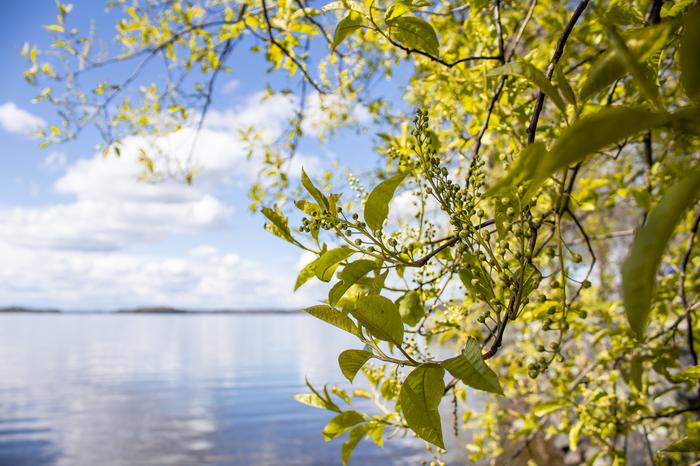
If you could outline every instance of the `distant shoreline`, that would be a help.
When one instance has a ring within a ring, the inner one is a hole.
[[[262,310],[250,309],[228,310],[224,309],[220,310],[200,310],[184,309],[165,307],[144,307],[129,309],[107,310],[87,310],[83,311],[73,310],[47,309],[33,308],[18,306],[10,306],[8,307],[0,307],[0,315],[5,314],[59,314],[82,315],[93,315],[97,314],[104,315],[191,315],[195,314],[238,315],[263,314],[297,314],[303,312],[302,310]]]

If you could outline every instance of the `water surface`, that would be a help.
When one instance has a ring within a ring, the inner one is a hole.
[[[233,466],[276,465],[339,465],[341,439],[324,443],[320,431],[333,414],[305,406],[291,399],[291,395],[305,391],[304,376],[316,383],[328,382],[345,385],[336,363],[337,354],[343,349],[359,347],[353,337],[304,315],[53,315],[13,314],[0,316],[0,466],[222,465]],[[406,437],[387,441],[384,449],[363,440],[351,460],[351,465],[414,465],[427,456],[422,443]]]

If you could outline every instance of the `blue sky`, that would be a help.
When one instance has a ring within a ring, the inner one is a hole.
[[[37,140],[26,135],[33,127],[55,120],[51,107],[31,104],[35,91],[21,79],[24,64],[19,52],[25,40],[43,46],[50,40],[41,25],[53,23],[55,8],[53,0],[22,1],[6,0],[0,22],[0,52],[3,62],[0,91],[0,143],[2,150],[0,177],[0,304],[85,310],[105,310],[148,305],[166,305],[202,309],[237,308],[291,308],[311,304],[323,296],[315,286],[293,295],[292,283],[303,260],[299,251],[263,231],[261,217],[249,214],[246,194],[256,166],[245,161],[233,135],[242,125],[255,124],[272,136],[279,134],[294,105],[280,98],[261,103],[259,98],[267,82],[279,87],[287,84],[283,78],[265,76],[266,63],[241,47],[233,57],[234,73],[221,79],[212,111],[198,145],[202,175],[192,187],[172,182],[149,186],[135,181],[140,168],[128,151],[136,152],[137,140],[125,142],[127,156],[106,159],[94,152],[95,145],[101,141],[95,131],[84,132],[76,141],[39,150]],[[377,160],[371,149],[372,131],[362,135],[347,131],[324,144],[315,142],[312,115],[307,128],[311,135],[303,141],[295,170],[303,163],[312,170],[330,166],[334,159],[357,170],[374,166]],[[106,14],[100,0],[78,0],[69,18],[72,23],[84,27],[90,19],[97,19],[98,30],[112,33],[115,13]],[[187,134],[163,142],[165,150],[176,152]],[[370,125],[362,108],[357,108],[357,121]],[[394,88],[385,82],[378,91]]]

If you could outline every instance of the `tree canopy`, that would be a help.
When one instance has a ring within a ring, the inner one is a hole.
[[[471,432],[466,447],[471,459],[500,464],[687,464],[700,450],[700,368],[697,354],[700,260],[694,247],[700,220],[700,7],[692,0],[481,0],[311,1],[303,0],[111,0],[110,7],[121,11],[113,42],[100,48],[97,35],[70,26],[69,5],[59,4],[56,23],[46,26],[54,41],[47,51],[26,45],[26,79],[39,88],[37,99],[56,106],[58,119],[42,136],[45,145],[77,137],[89,125],[101,131],[105,152],[117,155],[125,136],[167,134],[187,126],[202,129],[220,75],[230,72],[240,48],[263,55],[273,73],[289,76],[295,86],[269,89],[270,93],[298,93],[299,110],[290,123],[288,138],[264,145],[261,181],[251,188],[252,206],[266,216],[268,231],[316,256],[299,274],[296,288],[313,279],[328,283],[328,294],[306,312],[357,337],[357,346],[338,355],[340,370],[357,387],[353,392],[308,382],[309,393],[296,396],[300,402],[334,413],[322,434],[328,440],[343,436],[342,461],[347,463],[356,444],[366,438],[378,443],[408,431],[424,440],[437,463],[445,446],[444,426]],[[351,106],[364,106],[383,130],[373,138],[381,163],[373,174],[331,173],[317,180],[302,171],[299,186],[287,174],[305,119],[305,103],[312,94],[321,100],[327,134],[351,124]],[[142,160],[146,177],[177,176],[196,184],[196,170],[187,164],[173,167],[144,150]],[[396,112],[396,100],[373,92],[373,82],[388,76],[411,113]],[[131,71],[116,82],[90,80],[92,70],[126,66]],[[151,83],[144,69],[160,66],[165,72]],[[355,398],[369,398],[374,409],[360,410]],[[546,459],[530,445],[548,445]],[[248,135],[251,146],[263,145],[252,130]]]

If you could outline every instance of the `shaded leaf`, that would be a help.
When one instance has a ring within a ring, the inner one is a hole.
[[[452,375],[460,380],[467,385],[477,389],[482,390],[501,395],[503,395],[503,391],[499,382],[497,374],[490,369],[483,360],[480,347],[476,339],[469,337],[462,353],[456,357],[448,359],[442,362],[442,366]]]
[[[346,378],[352,383],[357,373],[362,367],[372,356],[371,352],[363,350],[350,349],[342,352],[338,357],[338,361],[341,371]]]
[[[362,16],[358,13],[354,11],[350,11],[347,16],[342,19],[336,26],[331,47],[331,52],[334,52],[338,45],[344,41],[348,37],[362,26]]]
[[[624,76],[626,68],[624,62],[615,49],[604,53],[591,67],[579,92],[579,98],[583,103],[599,91],[613,83]],[[636,30],[624,35],[624,40],[632,56],[638,62],[643,63],[656,54],[665,44],[672,30],[672,26],[669,22],[659,24]]]
[[[381,230],[383,223],[388,216],[389,204],[394,195],[395,191],[406,176],[408,172],[404,172],[395,175],[385,180],[374,188],[367,198],[364,209],[364,218],[366,223],[372,232]]]
[[[648,99],[658,105],[660,105],[659,98],[658,89],[656,85],[647,75],[646,69],[639,63],[634,55],[627,45],[625,41],[614,26],[604,25],[605,30],[609,38],[610,42],[628,73],[631,74],[641,93]]]
[[[561,94],[568,103],[576,107],[577,101],[575,93],[569,83],[560,66],[558,64],[555,68],[554,77]]]
[[[700,61],[697,56],[700,56],[700,4],[690,9],[683,18],[683,31],[680,42],[679,61],[681,72],[681,81],[688,95],[697,101],[700,101]]]
[[[409,291],[400,298],[397,302],[402,320],[407,325],[411,327],[417,325],[425,314],[425,309],[423,303],[421,302],[419,294],[415,291]]]
[[[512,75],[522,77],[545,93],[566,116],[566,105],[559,93],[546,76],[538,69],[529,63],[525,62],[511,62],[488,71],[487,76]]]
[[[357,304],[357,308],[351,312],[357,319],[360,324],[368,330],[370,334],[379,339],[399,345],[403,342],[403,323],[397,306],[390,300],[382,296],[376,295],[359,297]]]
[[[307,313],[317,318],[337,327],[354,335],[359,335],[359,330],[353,321],[347,316],[341,312],[329,306],[323,305],[317,305],[304,309]]]
[[[439,44],[435,30],[429,23],[416,16],[400,16],[386,23],[390,26],[389,32],[390,36],[406,48],[413,49],[423,52],[436,57],[439,55]]]
[[[322,432],[325,441],[329,441],[343,434],[351,429],[356,425],[366,420],[362,414],[353,410],[349,411],[346,411],[339,414],[333,418],[327,423]]]
[[[373,270],[377,269],[378,265],[376,261],[365,259],[361,259],[350,263],[343,268],[338,274],[338,276],[341,280],[333,286],[333,287],[329,292],[329,304],[334,307],[344,295],[350,287],[356,283],[368,273]]]
[[[686,437],[670,445],[662,450],[666,452],[696,452],[700,451],[700,437]]]
[[[638,338],[642,338],[649,319],[656,281],[655,277],[661,262],[663,253],[676,227],[681,220],[684,213],[694,202],[700,192],[700,170],[696,167],[690,174],[679,181],[668,190],[658,204],[648,215],[646,224],[640,228],[637,232],[629,253],[622,266],[623,298],[627,318],[631,327]]]
[[[444,369],[438,365],[432,364],[422,364],[416,368],[407,376],[402,385],[399,398],[402,413],[409,427],[421,438],[444,449],[440,415],[438,407],[444,393],[445,386],[444,379]]]

